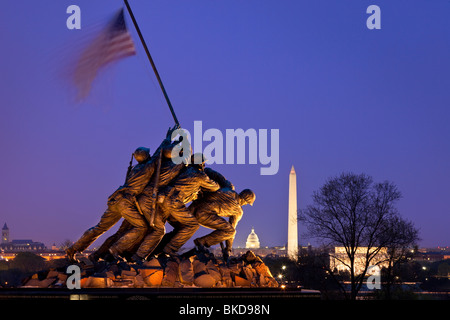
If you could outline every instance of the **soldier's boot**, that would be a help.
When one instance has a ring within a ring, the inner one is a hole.
[[[142,266],[145,259],[141,257],[135,253],[131,257],[131,261],[135,263],[139,266]]]
[[[205,246],[200,240],[200,239],[196,238],[198,239],[194,239],[194,243],[197,248],[198,251],[204,253],[209,253],[209,251]]]
[[[223,259],[226,265],[228,266],[229,264],[229,260],[230,254],[229,256],[229,251],[225,249],[222,249]]]
[[[106,253],[104,259],[109,263],[113,263],[111,264],[117,263],[124,262],[124,261],[120,255],[115,251],[110,248],[108,249],[108,253]]]
[[[101,257],[100,256],[97,252],[93,252],[95,253],[91,253],[88,257],[89,260],[94,263],[94,264],[98,262]]]
[[[107,262],[108,263],[112,264],[112,263],[116,262],[116,260],[114,256],[109,252],[108,252],[103,255],[103,260]]]

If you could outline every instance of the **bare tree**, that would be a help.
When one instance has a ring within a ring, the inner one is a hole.
[[[60,242],[59,249],[61,250],[65,250],[70,247],[73,243],[70,239],[65,239],[61,244]]]
[[[395,277],[394,270],[402,263],[407,262],[407,259],[413,256],[415,252],[414,247],[420,239],[418,235],[419,234],[418,230],[414,227],[413,223],[396,216],[391,219],[387,224],[387,228],[384,236],[388,238],[384,241],[389,243],[387,254],[387,265],[384,270],[384,291],[386,299],[391,299],[391,290],[392,286],[395,282]]]
[[[396,239],[391,227],[391,222],[400,215],[394,205],[401,198],[401,194],[395,185],[387,181],[375,184],[370,176],[363,174],[344,173],[339,176],[329,179],[320,190],[313,193],[313,203],[300,213],[300,218],[307,227],[310,236],[319,239],[323,245],[333,247],[338,246],[344,248],[345,256],[337,255],[333,257],[347,267],[350,274],[350,292],[341,284],[341,288],[346,298],[355,299],[363,284],[364,279],[367,273],[369,266],[379,264],[380,260],[375,258],[380,252],[390,246]],[[358,265],[360,271],[356,272],[356,264],[362,261],[363,265]],[[330,268],[329,272],[333,277],[334,271]],[[364,259],[359,258],[363,255]]]

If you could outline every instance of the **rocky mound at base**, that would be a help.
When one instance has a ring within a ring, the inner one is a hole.
[[[156,288],[163,287],[172,288],[195,287],[204,288],[221,287],[225,288],[240,287],[278,287],[279,285],[264,262],[252,252],[248,251],[247,253],[238,258],[231,258],[227,264],[210,253],[204,253],[194,252],[190,255],[178,256],[170,259],[154,258],[141,264],[126,262],[109,263],[104,261],[94,263],[83,257],[77,264],[80,268],[80,282],[81,288],[142,288],[151,287]],[[66,288],[67,280],[71,273],[66,273],[68,265],[72,264],[68,262],[67,266],[40,272],[24,280],[22,287],[47,288]]]

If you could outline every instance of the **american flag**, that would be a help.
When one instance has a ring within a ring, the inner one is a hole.
[[[114,17],[108,25],[83,52],[76,65],[74,72],[74,82],[78,90],[77,99],[81,100],[87,97],[91,89],[94,80],[101,69],[115,61],[136,54],[135,46],[130,34],[127,29],[124,17],[124,11],[122,8]]]

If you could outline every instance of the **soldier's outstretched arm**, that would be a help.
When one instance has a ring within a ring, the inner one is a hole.
[[[219,184],[221,188],[228,188],[232,190],[235,190],[235,188],[233,184],[228,180],[220,173],[208,167],[207,166],[204,170],[204,171],[208,176],[209,178],[213,180]]]
[[[200,184],[201,188],[205,191],[209,191],[214,192],[220,189],[220,185],[211,179],[205,174],[203,172],[203,179],[201,179],[201,183]]]

